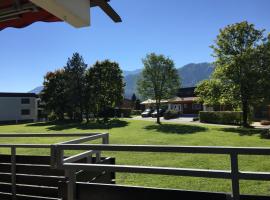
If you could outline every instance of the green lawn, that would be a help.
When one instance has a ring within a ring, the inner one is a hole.
[[[92,132],[110,132],[110,144],[142,144],[165,145],[226,146],[265,147],[270,147],[270,139],[264,139],[260,134],[260,130],[227,128],[215,126],[184,124],[172,124],[167,123],[160,126],[152,122],[128,120],[113,121],[109,126],[93,124],[63,124],[43,123],[16,125],[10,125],[0,126],[0,133],[46,133],[63,132],[67,133]],[[142,165],[177,167],[212,169],[230,169],[229,156],[192,154],[130,153],[120,153],[110,152],[106,155],[117,156],[117,164]],[[117,182],[121,184],[136,185],[158,187],[166,187],[193,190],[197,190],[221,192],[229,192],[231,187],[230,181],[215,179],[207,179],[183,177],[175,177],[151,175],[125,174],[117,174]],[[270,157],[264,156],[240,156],[240,169],[248,171],[266,171],[270,172]],[[270,195],[270,182],[245,181],[241,181],[241,193],[252,194]],[[53,143],[65,140],[64,138],[20,139],[21,138],[6,139],[0,138],[0,143]],[[26,153],[45,154],[49,151],[41,150],[20,150],[19,153]],[[7,151],[1,149],[2,153]]]

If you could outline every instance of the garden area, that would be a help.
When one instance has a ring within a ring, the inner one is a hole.
[[[163,123],[162,125],[158,125],[153,122],[147,121],[125,120],[118,120],[114,119],[107,124],[100,124],[92,122],[87,123],[47,122],[0,126],[0,133],[79,133],[106,132],[110,133],[110,144],[133,144],[156,145],[172,145],[195,146],[231,146],[254,147],[270,147],[270,139],[265,138],[261,130],[254,129],[234,128],[215,126],[185,124]],[[219,155],[187,154],[159,153],[142,153],[104,152],[103,154],[117,158],[116,160],[117,164],[150,166],[173,167],[224,170],[230,169],[230,161],[229,156]],[[116,182],[122,185],[130,185],[165,188],[173,188],[191,190],[195,190],[219,192],[229,192],[232,184],[229,180],[182,177],[131,174],[117,173]],[[269,156],[240,156],[239,159],[240,170],[270,172],[270,160]],[[270,195],[270,182],[256,181],[241,181],[240,192],[244,194]],[[0,138],[0,143],[20,143],[51,144],[63,141],[69,140],[72,138],[43,138],[39,139],[11,138]],[[18,154],[48,155],[48,150],[31,150],[19,149]],[[10,153],[1,148],[0,153]]]

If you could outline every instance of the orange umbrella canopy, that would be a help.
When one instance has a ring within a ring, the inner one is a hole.
[[[27,0],[21,0],[17,1],[11,0],[0,0],[0,30],[2,30],[8,27],[21,28],[22,28],[31,24],[38,21],[48,22],[52,22],[61,21],[63,20],[61,20],[50,13],[46,11],[41,8],[37,7],[32,3]]]
[[[31,24],[35,22],[41,21],[44,22],[55,22],[62,21],[61,19],[55,16],[49,12],[39,7],[30,1],[28,0],[0,0],[0,30],[2,30],[8,27],[21,28],[22,28]],[[121,19],[119,15],[112,9],[108,3],[109,0],[90,0],[90,4],[92,8],[93,7],[98,6],[116,22],[121,22]]]

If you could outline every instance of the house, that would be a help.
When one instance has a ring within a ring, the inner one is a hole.
[[[182,88],[178,90],[177,96],[168,100],[168,110],[174,110],[180,112],[181,114],[190,115],[188,114],[194,115],[198,115],[200,111],[202,111],[204,108],[202,104],[197,102],[197,98],[195,94],[195,87],[188,87],[186,88]]]
[[[37,121],[38,113],[38,97],[36,94],[32,93],[0,93],[0,122],[3,123],[9,123],[28,122],[32,122]]]

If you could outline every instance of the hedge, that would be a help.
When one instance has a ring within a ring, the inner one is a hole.
[[[199,116],[200,122],[207,123],[221,124],[236,125],[241,125],[242,119],[242,112],[236,111],[201,111],[199,114]]]
[[[131,116],[131,109],[122,108],[118,109],[110,108],[106,108],[104,111],[99,114],[99,117],[105,117],[109,118],[116,117],[127,117],[127,118]]]
[[[166,111],[165,111],[164,115],[164,119],[168,120],[169,119],[174,119],[179,117],[179,112],[177,111],[172,110],[168,110]]]
[[[131,115],[141,115],[142,111],[140,110],[132,110],[131,113]]]

